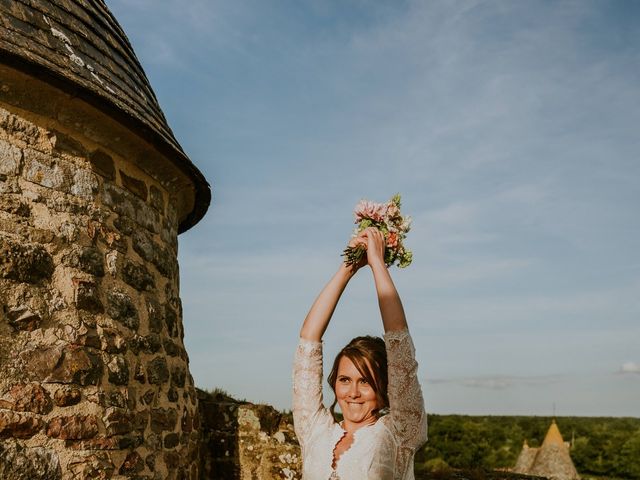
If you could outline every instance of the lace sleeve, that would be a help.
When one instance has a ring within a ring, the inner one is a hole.
[[[322,394],[322,343],[303,339],[301,338],[295,353],[293,373],[293,406],[294,428],[300,444],[304,445],[310,434],[316,417],[324,410]]]
[[[426,441],[427,433],[427,420],[421,388],[417,378],[417,363],[415,359],[415,351],[413,343],[408,331],[404,330],[387,332],[384,336],[387,351],[388,363],[388,394],[390,405],[390,416],[392,427],[401,446],[417,449]]]

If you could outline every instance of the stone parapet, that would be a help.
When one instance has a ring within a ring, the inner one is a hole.
[[[278,411],[271,406],[254,404],[236,400],[222,393],[208,393],[198,389],[198,395],[201,431],[200,468],[202,480],[271,480],[281,479],[288,480],[301,479],[301,458],[300,449],[293,428],[292,416]]]

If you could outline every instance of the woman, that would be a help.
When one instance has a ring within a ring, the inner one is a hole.
[[[415,451],[426,441],[426,415],[421,391],[416,374],[417,369],[413,344],[408,332],[404,311],[398,294],[384,262],[385,238],[376,228],[368,228],[351,241],[350,246],[362,245],[366,247],[366,257],[357,265],[350,267],[343,264],[322,291],[312,306],[303,324],[294,364],[294,389],[293,409],[295,430],[302,448],[303,464],[303,479],[308,480],[404,480],[413,479],[413,463]],[[357,270],[367,264],[372,270],[385,333],[383,341],[374,337],[357,337],[338,354],[329,381],[343,415],[343,422],[337,423],[332,415],[335,402],[329,411],[322,403],[322,345],[321,340],[344,289]]]

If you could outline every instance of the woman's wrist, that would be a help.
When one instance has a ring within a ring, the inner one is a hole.
[[[373,271],[378,270],[387,270],[387,266],[386,265],[382,259],[378,259],[380,260],[375,260],[368,264]]]
[[[348,265],[343,262],[342,262],[338,270],[337,274],[348,281],[349,280],[354,276],[358,269],[356,267]]]

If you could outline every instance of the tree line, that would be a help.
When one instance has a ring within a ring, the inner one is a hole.
[[[439,415],[431,414],[429,418],[429,441],[416,455],[415,470],[419,472],[443,470],[449,468],[468,469],[472,468],[499,469],[513,467],[526,439],[530,447],[540,447],[553,417],[517,416],[483,416]],[[579,474],[611,478],[640,479],[640,418],[590,417],[557,417],[556,421],[565,441],[571,442],[571,456]]]

